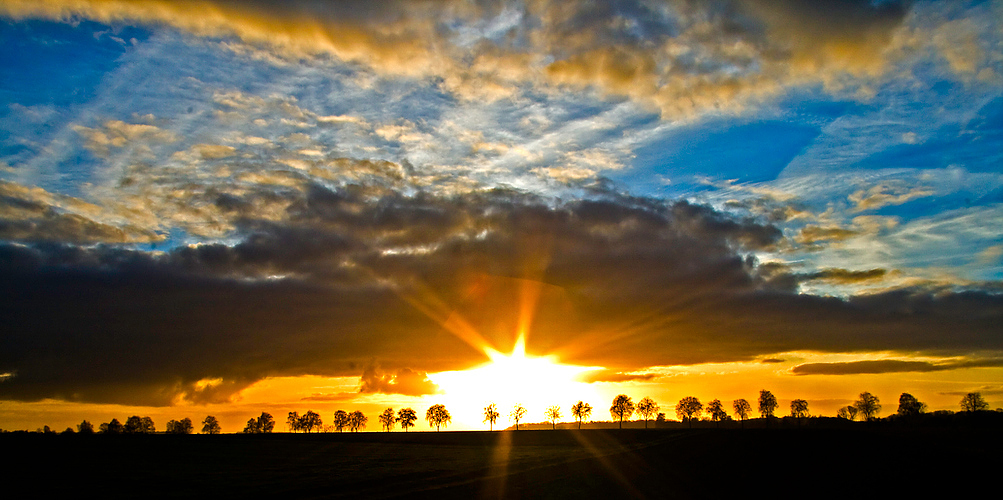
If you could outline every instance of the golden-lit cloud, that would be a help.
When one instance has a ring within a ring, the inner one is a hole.
[[[90,19],[109,24],[127,22],[166,25],[200,36],[234,37],[254,47],[266,47],[291,59],[329,55],[348,62],[360,63],[386,75],[441,78],[443,88],[466,100],[495,100],[513,97],[519,86],[594,88],[604,95],[627,96],[671,119],[689,118],[708,112],[739,112],[792,86],[821,83],[832,92],[858,91],[863,82],[883,75],[896,48],[894,35],[907,13],[903,5],[892,1],[878,6],[866,1],[777,2],[724,0],[703,2],[670,1],[653,6],[643,2],[598,3],[535,0],[522,3],[449,1],[333,2],[235,2],[220,0],[173,2],[157,0],[16,0],[0,5],[0,13],[13,18]],[[481,29],[447,29],[451,21]],[[258,54],[259,49],[249,48],[238,51]]]

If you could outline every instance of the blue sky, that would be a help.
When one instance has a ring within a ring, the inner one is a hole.
[[[472,242],[490,241],[498,211],[533,203],[585,219],[591,202],[630,207],[705,207],[713,224],[745,232],[719,247],[709,231],[693,238],[747,264],[749,280],[783,276],[797,300],[852,299],[903,293],[998,293],[1003,271],[1003,45],[1002,2],[612,2],[596,5],[574,2],[442,2],[419,8],[406,2],[205,3],[201,8],[151,2],[52,2],[5,2],[0,11],[0,179],[3,184],[0,238],[12,248],[50,249],[56,244],[94,255],[94,262],[176,259],[220,243],[231,252],[294,229],[312,209],[317,193],[366,193],[355,213],[399,203],[430,204],[400,217],[411,222],[387,234],[338,216],[332,241],[348,241],[382,255],[434,256],[457,238]],[[247,280],[333,280],[299,259],[314,255],[320,237],[305,250],[293,243],[267,268],[231,272]],[[462,199],[454,213],[471,213],[447,239],[429,213]],[[560,285],[572,295],[588,288],[552,266],[533,278]],[[480,272],[512,274],[487,251]],[[633,227],[626,219],[593,228],[591,234]],[[890,345],[882,353],[924,353],[926,347]],[[826,352],[879,352],[870,346],[825,347]],[[391,276],[369,285],[407,288],[403,277]],[[337,264],[354,270],[366,260],[356,256]],[[357,286],[364,279],[339,277],[338,286]],[[599,266],[619,250],[611,243]],[[414,271],[427,263],[400,264]],[[574,232],[554,231],[556,241]],[[972,355],[967,346],[950,355]]]

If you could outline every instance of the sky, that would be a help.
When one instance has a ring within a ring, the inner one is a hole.
[[[375,430],[381,409],[447,404],[455,429],[482,429],[482,407],[498,403],[505,427],[512,404],[527,406],[527,421],[543,421],[546,407],[588,401],[600,421],[615,394],[653,398],[671,419],[680,398],[756,401],[760,389],[771,390],[782,404],[806,398],[811,414],[830,416],[868,390],[893,414],[900,394],[908,391],[933,409],[956,409],[963,394],[979,390],[994,409],[1003,406],[1003,20],[1003,2],[687,0],[635,1],[226,1],[6,0],[0,11],[0,429],[34,429],[149,414],[156,422],[214,414],[230,433],[264,410],[282,422],[289,411],[363,410]]]

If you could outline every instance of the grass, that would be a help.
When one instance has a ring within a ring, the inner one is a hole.
[[[988,476],[979,481],[979,471],[997,463],[1003,432],[997,429],[772,429],[616,430],[485,432],[229,435],[134,435],[106,436],[18,434],[0,434],[0,444],[12,465],[4,470],[8,492],[27,485],[31,496],[47,497],[93,491],[104,497],[165,497],[242,498],[266,496],[288,498],[701,498],[748,497],[758,492],[809,498],[837,496],[870,497],[930,492],[943,485],[975,492],[987,491],[993,480]]]

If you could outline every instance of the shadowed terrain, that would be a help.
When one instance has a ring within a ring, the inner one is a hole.
[[[223,498],[275,495],[291,498],[591,498],[606,492],[615,498],[717,498],[740,493],[797,491],[808,497],[826,496],[852,482],[857,492],[863,487],[869,496],[926,491],[939,485],[955,487],[963,481],[975,492],[989,489],[989,479],[980,482],[978,472],[993,464],[1003,439],[1000,430],[899,429],[702,430],[620,430],[485,432],[232,435],[58,436],[11,433],[0,437],[7,456],[16,457],[5,486],[26,485],[39,496],[95,491],[106,497],[170,497],[189,496]]]

